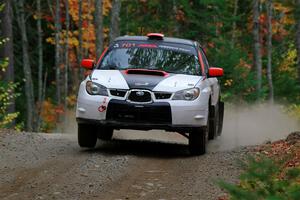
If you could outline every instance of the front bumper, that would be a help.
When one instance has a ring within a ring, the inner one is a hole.
[[[208,101],[209,97],[204,93],[201,94],[197,100],[189,101],[159,100],[149,104],[137,104],[126,101],[126,99],[101,96],[94,96],[87,94],[83,83],[80,88],[77,103],[76,116],[78,123],[89,123],[100,124],[113,127],[117,129],[139,129],[146,130],[153,129],[176,130],[180,129],[200,127],[206,126],[208,113]]]
[[[80,124],[90,124],[108,127],[119,130],[120,129],[124,129],[143,130],[155,130],[155,129],[159,130],[163,130],[173,132],[189,132],[193,130],[195,128],[199,128],[199,126],[187,125],[182,125],[162,124],[158,124],[144,123],[144,124],[132,122],[125,122],[127,123],[117,121],[109,120],[94,120],[81,118],[77,118],[77,123]]]

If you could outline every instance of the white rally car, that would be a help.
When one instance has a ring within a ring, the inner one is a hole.
[[[114,130],[125,129],[147,130],[158,129],[179,133],[188,138],[190,152],[197,155],[205,153],[207,140],[212,139],[221,134],[223,121],[224,103],[220,101],[220,87],[217,78],[223,75],[223,69],[210,67],[206,57],[205,53],[198,42],[182,39],[165,37],[161,34],[152,33],[145,36],[126,36],[117,38],[103,53],[97,63],[89,59],[83,59],[81,66],[92,71],[81,84],[79,89],[76,114],[78,126],[78,142],[81,147],[94,148],[98,139],[111,140]]]

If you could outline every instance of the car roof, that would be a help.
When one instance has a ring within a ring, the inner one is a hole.
[[[171,37],[163,37],[163,40],[151,39],[148,38],[150,37],[142,36],[122,36],[115,39],[114,42],[121,41],[153,41],[153,40],[157,41],[161,41],[169,43],[179,44],[183,44],[193,46],[195,47],[197,43],[195,41],[184,39],[177,38]]]

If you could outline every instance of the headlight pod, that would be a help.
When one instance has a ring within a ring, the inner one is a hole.
[[[107,88],[97,83],[95,83],[91,81],[87,81],[86,84],[86,90],[88,94],[93,95],[97,95],[108,96],[108,93]]]
[[[200,90],[197,88],[193,88],[191,89],[190,89],[183,90],[176,92],[172,99],[173,100],[183,100],[190,101],[194,100],[198,98],[200,94]]]

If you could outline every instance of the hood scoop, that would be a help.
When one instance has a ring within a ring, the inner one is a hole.
[[[144,75],[160,76],[165,77],[170,75],[166,72],[160,70],[156,70],[140,69],[127,69],[126,71],[125,69],[125,74],[129,74]]]

